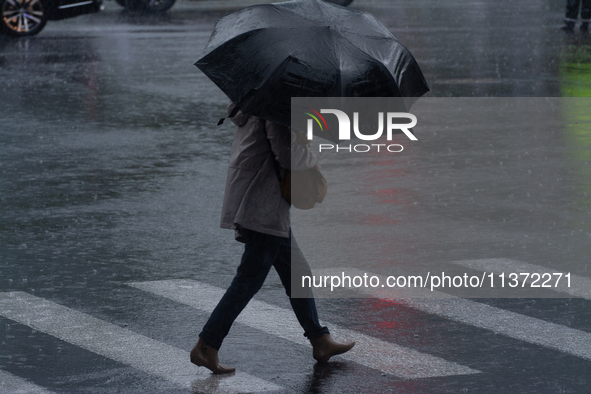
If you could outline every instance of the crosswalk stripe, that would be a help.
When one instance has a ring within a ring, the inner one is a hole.
[[[160,342],[134,332],[41,298],[22,292],[1,292],[0,297],[0,315],[90,351],[131,366],[137,369],[163,378],[185,388],[197,388],[200,392],[213,393],[229,393],[275,391],[281,391],[282,387],[248,374],[239,372],[228,376],[213,375],[190,363],[188,352]]]
[[[582,331],[502,309],[435,291],[431,291],[427,288],[418,288],[413,290],[413,298],[400,298],[388,289],[358,287],[353,289],[373,297],[383,299],[396,299],[410,307],[431,314],[437,315],[466,324],[492,331],[519,340],[553,349],[586,359],[591,360],[591,333]],[[333,275],[337,272],[343,272],[350,276],[361,275],[376,276],[380,279],[380,283],[386,283],[386,277],[381,275],[352,268],[341,268],[343,269],[314,270],[314,275]]]
[[[47,390],[28,381],[24,379],[9,373],[5,371],[0,370],[0,394],[53,394],[53,392]]]
[[[463,260],[451,262],[454,264],[476,270],[487,272],[493,272],[497,274],[504,273],[508,274],[511,273],[539,273],[540,275],[546,273],[553,274],[561,273],[565,274],[567,273],[552,269],[515,260],[502,258],[495,258],[493,259]],[[570,287],[564,275],[557,282],[557,286],[555,287],[557,276],[552,276],[551,285],[552,283],[552,290],[568,294],[572,296],[585,298],[591,300],[591,279],[574,275],[570,275]],[[542,283],[545,279],[537,281],[538,285]],[[532,283],[531,277],[527,282]],[[518,280],[522,282],[522,276]]]
[[[329,330],[340,339],[352,338],[357,342],[356,346],[342,357],[368,367],[406,379],[472,374],[481,372],[470,368],[388,342],[364,335],[358,332],[338,327],[333,324],[329,324]],[[237,322],[305,346],[310,346],[309,342],[303,337],[301,329],[292,311],[264,302],[253,299],[238,318]],[[189,280],[165,280],[129,284],[134,287],[207,312],[212,312],[224,292],[222,289],[200,282]]]

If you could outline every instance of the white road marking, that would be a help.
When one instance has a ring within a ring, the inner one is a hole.
[[[374,369],[406,379],[472,374],[481,372],[470,368],[388,342],[330,324],[328,327],[337,339],[354,339],[357,343],[354,349],[340,357],[344,358]],[[253,299],[238,318],[237,322],[302,345],[310,347],[308,340],[304,337],[301,329],[292,311]],[[164,280],[129,284],[132,286],[145,291],[162,296],[186,305],[208,312],[213,310],[224,293],[223,289],[199,282],[190,280]]]
[[[416,309],[480,328],[486,329],[505,336],[556,350],[589,360],[591,360],[591,333],[582,331],[502,309],[435,291],[431,291],[427,288],[418,288],[413,290],[413,298],[400,298],[395,296],[395,290],[367,287],[360,287],[351,289],[376,298],[383,299],[394,299]],[[376,276],[380,279],[380,283],[386,283],[386,276],[359,270],[355,268],[341,268],[343,269],[314,270],[314,275],[333,275],[337,272],[342,272],[350,276],[361,275]]]
[[[509,273],[537,273],[542,274],[547,273],[551,274],[558,273],[566,274],[568,272],[563,272],[548,268],[515,260],[499,258],[493,259],[484,259],[456,261],[451,263],[472,269],[499,274],[504,272],[507,278]],[[556,288],[554,286],[558,279],[558,275],[553,275],[551,279],[548,283],[553,286],[549,290],[565,293],[575,297],[580,297],[591,300],[591,279],[574,275],[570,275],[570,288],[568,282],[564,275],[559,279]],[[543,278],[535,284],[541,285],[547,278]],[[522,276],[519,279],[520,284],[524,277]],[[532,283],[531,276],[527,282]]]
[[[5,371],[0,370],[0,394],[53,394],[53,392],[47,390],[28,381],[24,379],[9,373]]]
[[[143,371],[163,378],[180,386],[196,389],[200,392],[213,393],[229,393],[275,391],[281,391],[282,387],[245,373],[238,372],[232,375],[213,375],[203,368],[199,368],[189,362],[189,352],[174,347],[55,303],[23,292],[0,292],[0,315],[80,347]]]

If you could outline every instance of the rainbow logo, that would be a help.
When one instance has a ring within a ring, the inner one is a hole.
[[[307,112],[303,112],[307,115],[308,115],[314,119],[321,129],[321,131],[324,131],[323,124],[322,126],[323,123],[326,128],[328,132],[328,127],[326,122],[322,115],[318,112],[313,109],[306,107],[301,107],[312,112],[314,113]],[[319,119],[319,117],[322,121],[322,124]]]

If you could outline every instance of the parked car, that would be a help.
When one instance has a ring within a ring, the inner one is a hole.
[[[119,5],[124,7],[128,10],[133,11],[154,12],[155,13],[160,12],[164,12],[171,8],[174,4],[176,0],[115,0]],[[329,2],[345,6],[349,5],[353,0],[326,0]]]
[[[2,18],[0,21],[0,32],[8,35],[17,36],[25,36],[34,35],[40,32],[44,27],[48,20],[57,20],[74,17],[83,14],[98,12],[101,8],[102,4],[102,0],[0,0],[0,7],[2,14]]]

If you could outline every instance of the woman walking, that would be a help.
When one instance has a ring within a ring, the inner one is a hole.
[[[230,119],[237,125],[231,150],[229,167],[222,212],[221,227],[235,230],[235,239],[245,244],[245,249],[235,277],[199,335],[199,340],[191,352],[191,362],[199,366],[203,366],[217,374],[233,372],[235,368],[222,366],[218,358],[218,351],[236,318],[261,287],[271,267],[275,268],[281,280],[296,316],[313,348],[313,357],[320,362],[325,362],[335,355],[347,352],[354,346],[354,342],[338,343],[330,335],[328,329],[319,324],[314,298],[291,298],[291,278],[292,266],[300,272],[310,275],[310,269],[291,232],[289,218],[290,204],[282,197],[278,177],[283,177],[287,169],[296,171],[309,169],[317,165],[317,159],[308,146],[297,144],[295,133],[285,126],[239,112]],[[235,109],[233,103],[228,109],[229,114]]]

